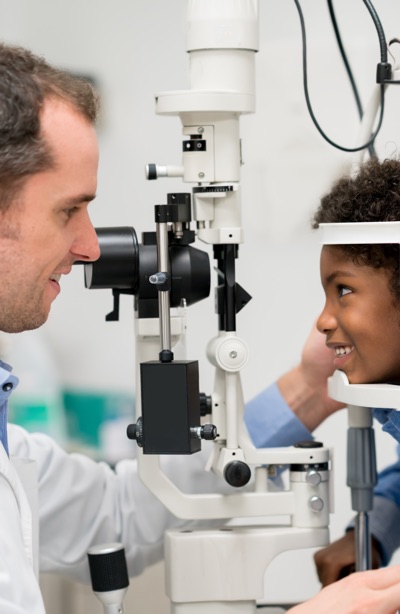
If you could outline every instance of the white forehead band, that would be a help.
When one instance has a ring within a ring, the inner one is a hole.
[[[344,223],[320,224],[318,228],[320,235],[320,243],[324,245],[366,244],[400,244],[400,220],[393,222],[374,222],[352,223]]]

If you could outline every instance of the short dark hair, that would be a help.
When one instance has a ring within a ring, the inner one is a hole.
[[[400,161],[396,159],[386,159],[382,161],[373,158],[360,165],[357,174],[344,176],[335,183],[329,193],[323,197],[312,221],[313,228],[318,228],[319,224],[326,223],[369,222],[400,221]],[[375,244],[373,245],[340,245],[341,250],[351,259],[354,264],[386,269],[389,273],[390,289],[396,298],[400,298],[399,244]]]
[[[98,96],[90,82],[50,65],[45,59],[24,48],[0,43],[0,210],[5,210],[26,177],[52,167],[53,163],[52,154],[48,145],[40,133],[40,112],[45,101],[50,98],[60,99],[68,103],[92,124],[96,121],[99,106]]]

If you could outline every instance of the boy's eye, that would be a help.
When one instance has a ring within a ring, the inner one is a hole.
[[[342,297],[352,292],[353,291],[349,288],[343,285],[338,285],[338,293],[339,297]]]

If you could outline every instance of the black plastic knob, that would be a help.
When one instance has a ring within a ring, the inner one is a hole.
[[[217,436],[217,428],[215,425],[211,424],[206,424],[201,427],[201,438],[205,440],[215,440]]]
[[[88,552],[88,560],[93,590],[100,593],[119,590],[128,587],[129,581],[124,547],[119,543],[112,543],[108,544],[104,544],[90,548]]]
[[[130,439],[136,440],[138,446],[141,447],[143,446],[143,421],[142,417],[138,417],[136,423],[128,425],[127,430],[127,437]]]
[[[200,399],[200,410],[201,416],[205,416],[206,415],[211,414],[212,406],[212,401],[211,396],[207,395],[204,393],[200,393],[199,397]]]
[[[307,440],[305,441],[299,442],[295,444],[294,443],[294,447],[306,449],[311,448],[318,448],[323,447],[323,443],[313,440]]]
[[[224,476],[226,481],[232,486],[236,487],[240,487],[244,486],[249,482],[251,475],[251,471],[248,465],[242,461],[238,460],[230,462],[226,466],[224,472]]]
[[[152,163],[149,163],[146,167],[146,175],[148,180],[154,180],[158,179],[157,167],[156,164]]]

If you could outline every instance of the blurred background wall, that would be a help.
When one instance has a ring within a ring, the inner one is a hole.
[[[244,241],[237,266],[237,280],[254,298],[238,317],[238,332],[250,346],[251,358],[242,375],[246,400],[298,361],[303,343],[323,303],[319,280],[319,244],[308,223],[321,195],[328,191],[333,180],[349,167],[352,155],[332,148],[317,132],[307,112],[302,86],[301,43],[299,16],[292,0],[260,0],[260,50],[256,59],[257,113],[241,119],[243,159],[242,181]],[[26,46],[59,66],[94,79],[102,95],[102,114],[98,129],[101,152],[98,197],[91,207],[94,226],[133,225],[138,233],[153,229],[153,205],[165,202],[167,192],[185,189],[178,180],[145,181],[145,163],[180,164],[181,132],[179,119],[155,116],[153,95],[159,91],[183,89],[188,86],[188,59],[185,52],[185,0],[12,0],[0,0],[0,39]],[[105,316],[112,308],[111,291],[89,291],[84,288],[82,268],[77,267],[63,280],[61,297],[55,302],[48,323],[38,331],[2,339],[3,354],[13,362],[15,372],[28,380],[26,393],[31,399],[38,379],[47,373],[48,395],[57,409],[50,417],[42,413],[42,423],[68,446],[83,448],[98,457],[112,457],[116,445],[124,455],[134,454],[123,429],[108,429],[105,443],[96,431],[92,439],[71,442],[65,420],[65,401],[82,403],[87,415],[94,411],[94,422],[101,420],[126,422],[133,414],[135,391],[135,366],[132,298],[122,297],[119,323],[105,323]],[[307,28],[310,95],[315,113],[326,133],[336,142],[349,147],[354,146],[359,124],[355,104],[335,41],[326,3],[315,0],[302,0]],[[374,86],[379,47],[375,28],[363,3],[338,0],[334,4],[344,42],[365,107]],[[288,576],[291,580],[291,599],[303,599],[318,589],[310,551],[281,555],[266,574],[266,590],[272,599],[288,598]],[[316,437],[334,449],[336,506],[331,525],[332,539],[339,536],[352,513],[345,481],[346,413],[341,411],[318,429]],[[188,357],[200,360],[201,390],[211,392],[214,372],[204,356],[206,343],[217,331],[212,298],[190,308],[188,318]],[[397,155],[399,143],[399,91],[394,85],[387,91],[385,119],[376,147],[381,157]],[[162,565],[135,583],[136,611],[168,612],[162,585]],[[72,600],[84,589],[70,584],[57,585],[44,578],[45,589],[52,614],[70,612]],[[388,40],[400,36],[400,4],[384,0],[374,0]],[[380,468],[395,458],[395,444],[377,428],[378,461]],[[85,593],[85,606],[74,602],[75,612],[100,611],[94,597]],[[22,398],[19,416],[22,422],[27,419]]]

